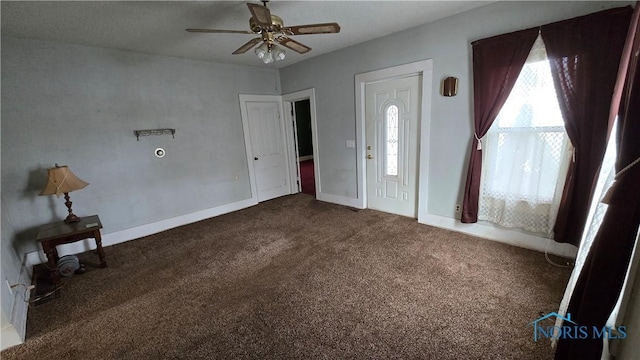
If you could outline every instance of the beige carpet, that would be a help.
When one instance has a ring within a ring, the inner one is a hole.
[[[356,211],[341,206],[315,201],[311,196],[300,194],[269,201],[248,209],[192,224],[134,241],[106,248],[108,269],[90,267],[98,262],[95,254],[88,253],[81,256],[88,264],[87,273],[69,278],[57,300],[29,309],[26,343],[2,352],[2,359],[444,359],[552,359],[548,341],[533,342],[533,328],[527,325],[542,313],[556,310],[571,270],[553,267],[546,262],[543,254],[419,224],[415,220],[369,210]]]

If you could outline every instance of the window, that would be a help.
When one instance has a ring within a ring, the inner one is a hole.
[[[478,218],[507,227],[519,228],[550,236],[554,224],[568,166],[569,142],[557,100],[550,68],[543,41],[539,35],[510,95],[483,141],[483,166]]]
[[[385,174],[388,176],[398,176],[398,136],[399,108],[395,105],[391,105],[387,107],[385,115]]]

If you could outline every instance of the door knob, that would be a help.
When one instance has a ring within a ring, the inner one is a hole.
[[[373,159],[373,156],[371,154],[367,154],[367,159]]]
[[[254,160],[258,160],[258,157],[254,157]]]

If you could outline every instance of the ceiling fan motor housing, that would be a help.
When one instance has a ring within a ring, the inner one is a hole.
[[[267,29],[263,28],[260,24],[259,25],[253,17],[249,20],[251,32],[252,31],[255,33],[259,33],[264,30],[265,30],[269,32],[278,32],[282,29],[283,25],[283,20],[279,17],[275,15],[271,15],[271,25],[272,26]]]

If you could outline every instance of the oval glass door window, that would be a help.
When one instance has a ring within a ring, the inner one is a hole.
[[[395,105],[391,105],[386,110],[385,119],[386,123],[385,130],[385,174],[388,176],[398,176],[398,140],[399,118],[399,108]]]

